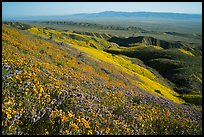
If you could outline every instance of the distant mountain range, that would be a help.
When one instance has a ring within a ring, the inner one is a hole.
[[[81,20],[85,21],[96,20],[104,20],[109,19],[113,20],[114,19],[118,20],[123,19],[139,20],[143,19],[154,20],[162,19],[185,20],[202,20],[202,14],[192,14],[176,13],[172,13],[154,12],[125,12],[107,11],[103,11],[105,12],[93,13],[85,13],[68,15],[64,15],[46,16],[33,16],[25,17],[7,18],[3,18],[3,20],[41,20],[39,21],[46,20],[53,20],[72,21],[77,21]]]

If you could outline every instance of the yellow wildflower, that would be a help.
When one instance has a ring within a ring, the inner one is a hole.
[[[125,128],[128,133],[130,130],[130,128]]]
[[[40,93],[39,96],[39,98],[42,97],[42,93]]]
[[[34,82],[37,82],[38,81],[36,77],[34,78]]]
[[[7,114],[7,118],[10,119],[12,118],[11,114]]]
[[[59,86],[55,86],[55,88],[59,88]]]
[[[87,136],[88,135],[92,135],[92,130],[88,130]]]
[[[80,118],[78,118],[77,121],[79,124],[81,122]]]
[[[168,110],[167,109],[166,115],[169,116],[171,115],[171,112]]]
[[[85,123],[84,124],[87,129],[90,129],[90,126],[88,122],[87,122]]]
[[[67,122],[69,121],[67,117],[65,116],[61,116],[61,119],[63,123],[64,121]]]
[[[7,110],[8,113],[11,113],[12,111],[10,106]]]
[[[45,130],[45,135],[48,135],[49,133],[46,128]]]
[[[63,93],[60,91],[58,91],[58,94],[61,95]]]
[[[118,120],[114,120],[114,122],[117,126],[118,123]]]
[[[69,132],[69,130],[65,130],[65,133],[68,134]]]
[[[33,91],[36,93],[37,93],[37,91],[34,87]]]
[[[139,118],[140,121],[143,119],[141,115]]]
[[[16,111],[13,111],[12,114],[16,114]]]
[[[13,103],[10,101],[9,101],[5,104],[10,105]]]
[[[53,106],[54,102],[54,101],[52,101],[51,103]]]
[[[83,118],[81,118],[82,122],[88,122]]]
[[[21,79],[20,75],[16,75],[16,79],[21,80]]]
[[[73,117],[74,115],[70,113],[68,115],[69,117]]]
[[[44,91],[42,87],[40,88],[40,92],[43,92]]]
[[[50,117],[54,117],[55,113],[54,112],[50,114]]]
[[[74,122],[72,125],[71,123],[71,127],[75,130],[78,130],[79,129],[78,124],[77,126]]]
[[[106,134],[109,134],[110,130],[109,126],[107,129],[106,127]]]

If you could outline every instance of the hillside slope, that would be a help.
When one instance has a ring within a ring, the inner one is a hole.
[[[120,45],[117,47],[111,47],[105,50],[106,52],[118,55],[125,55],[133,58],[137,58],[143,61],[147,65],[153,68],[158,71],[161,75],[169,80],[176,85],[175,89],[178,93],[182,94],[191,93],[202,94],[202,50],[197,47],[193,47],[190,43],[176,42],[165,41],[153,38],[154,37],[147,37],[140,36],[136,37],[121,38],[117,37],[111,37],[108,41],[114,42]]]
[[[174,91],[169,87],[162,83],[160,79],[146,68],[132,63],[124,57],[117,55],[112,55],[101,50],[105,47],[108,47],[110,43],[101,38],[94,37],[94,41],[90,36],[75,33],[41,29],[34,27],[22,30],[3,24],[2,37],[2,134],[66,134],[70,135],[79,134],[115,134],[113,135],[122,134],[202,134],[202,129],[201,120],[202,122],[201,108],[197,106],[192,106],[181,104],[185,103],[179,96],[179,94]]]

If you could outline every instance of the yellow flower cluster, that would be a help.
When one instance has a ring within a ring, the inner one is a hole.
[[[10,106],[6,111],[7,118],[10,119],[13,117],[11,116],[12,112],[11,107]]]
[[[75,130],[79,130],[78,124],[77,126],[74,122],[72,125],[71,123],[71,128],[73,128]]]
[[[87,129],[90,129],[90,124],[89,126],[90,122],[83,118],[81,118],[81,120],[84,125]]]

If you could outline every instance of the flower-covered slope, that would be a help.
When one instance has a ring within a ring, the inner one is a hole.
[[[87,48],[84,42],[70,38],[60,38],[60,32],[54,32],[59,36],[51,40],[43,34],[31,34],[32,31],[20,30],[3,25],[2,36],[2,134],[61,134],[65,135],[82,134],[97,134],[112,134],[116,135],[121,134],[202,134],[202,123],[201,108],[195,106],[183,105],[183,100],[178,98],[176,93],[169,88],[159,83],[157,78],[150,72],[144,68],[135,65],[130,66],[130,62],[118,56],[113,56],[100,50],[106,43],[98,49],[91,47],[89,41]],[[84,35],[83,38],[88,37]]]

